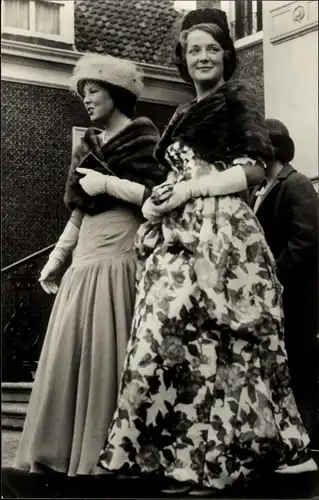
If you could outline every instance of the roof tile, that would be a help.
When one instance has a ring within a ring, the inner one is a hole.
[[[81,52],[104,52],[124,58],[133,59],[137,62],[141,62],[169,66],[174,66],[174,49],[177,38],[177,27],[183,14],[174,9],[174,0],[75,0],[75,42],[77,50]]]

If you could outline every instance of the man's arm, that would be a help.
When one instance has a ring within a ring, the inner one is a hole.
[[[319,202],[318,197],[310,181],[306,177],[302,176],[292,182],[288,178],[286,189],[286,208],[288,212],[290,236],[286,247],[277,259],[277,270],[280,281],[284,284],[292,281],[296,282],[300,277],[302,278],[304,270],[311,264],[309,260],[314,256],[318,259],[318,241],[319,233],[318,229],[319,223]]]

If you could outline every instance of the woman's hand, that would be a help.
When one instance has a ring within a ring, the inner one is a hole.
[[[185,181],[175,184],[166,182],[154,188],[152,194],[144,204],[142,208],[142,213],[147,220],[158,221],[164,214],[172,211],[187,202],[192,197],[190,188],[191,186],[190,181]]]
[[[106,192],[106,183],[108,176],[95,171],[93,170],[79,167],[75,170],[79,173],[85,176],[79,180],[79,182],[85,192],[91,196],[95,196]]]
[[[174,184],[170,181],[166,181],[153,189],[151,196],[152,202],[153,200],[154,205],[159,205],[163,202],[170,198],[170,197],[173,193],[174,188]]]
[[[161,206],[155,205],[150,196],[145,202],[142,207],[142,211],[143,215],[148,221],[157,222],[160,220],[163,215],[163,212]]]
[[[61,264],[62,264],[60,260],[55,258],[49,258],[49,259],[43,268],[41,272],[39,280],[40,284],[44,291],[48,294],[56,294],[59,288],[55,281],[55,279],[59,272],[61,268]]]
[[[156,204],[154,200],[154,203],[162,213],[172,212],[171,211],[186,203],[192,196],[191,185],[192,181],[182,181],[182,182],[174,184],[165,183],[158,187],[154,189],[151,198],[152,200],[155,195]]]

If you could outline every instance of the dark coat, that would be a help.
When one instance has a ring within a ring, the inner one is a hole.
[[[248,83],[236,78],[231,78],[216,90],[199,101],[194,100],[190,103],[180,105],[174,114],[155,149],[155,155],[161,164],[169,167],[164,156],[168,146],[176,141],[186,145],[193,149],[202,159],[212,163],[222,162],[225,168],[231,165],[234,159],[246,155],[250,158],[267,162],[273,158],[274,152],[267,127],[263,116],[259,109],[256,101],[253,97],[254,93]]]
[[[315,374],[318,369],[319,361],[317,336],[319,329],[318,294],[319,226],[319,200],[310,180],[304,175],[295,170],[291,165],[286,164],[278,175],[276,180],[258,207],[256,214],[265,233],[265,237],[276,260],[278,276],[284,288],[283,297],[283,303],[285,318],[285,338],[293,384],[296,394],[318,393]],[[257,187],[251,195],[249,202],[253,208]]]

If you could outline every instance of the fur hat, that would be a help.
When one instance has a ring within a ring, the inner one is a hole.
[[[222,33],[217,40],[226,52],[224,63],[224,77],[225,81],[229,80],[236,68],[237,60],[233,41],[230,35],[226,13],[220,9],[212,8],[205,8],[203,9],[198,9],[188,12],[182,21],[181,30],[181,34],[196,26],[200,29],[201,25],[206,32],[208,25],[215,25],[220,29]],[[176,46],[175,52],[176,58],[176,64],[181,76],[185,81],[192,82],[186,66],[181,43],[179,41]]]
[[[295,152],[295,146],[293,141],[289,134],[287,127],[279,120],[275,119],[266,119],[265,122],[269,132],[270,137],[274,150],[275,154],[275,158],[283,163],[289,163],[294,158]]]
[[[94,80],[109,85],[122,88],[126,90],[138,98],[142,92],[143,86],[143,73],[133,62],[121,59],[108,55],[86,53],[78,60],[74,68],[72,76],[70,80],[70,87],[74,92],[83,97],[83,86],[86,80]]]

